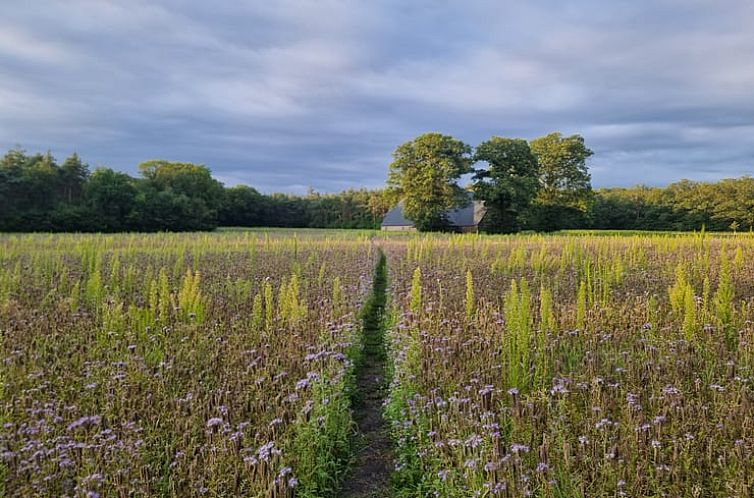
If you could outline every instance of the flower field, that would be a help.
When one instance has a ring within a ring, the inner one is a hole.
[[[336,496],[359,444],[354,444],[355,379],[365,353],[361,324],[381,251],[387,256],[388,290],[385,330],[387,379],[384,412],[394,443],[391,493],[396,497],[750,497],[754,484],[754,236],[701,234],[600,234],[492,236],[462,235],[381,235],[335,231],[274,231],[203,234],[45,235],[0,235],[0,326],[3,356],[0,413],[0,496],[27,497],[323,497]]]
[[[347,386],[356,348],[356,309],[369,288],[375,257],[366,238],[348,238],[259,236],[246,234],[209,235],[7,236],[0,239],[0,308],[3,334],[2,451],[4,491],[7,496],[91,497],[102,496],[291,496],[295,492],[316,495],[331,487],[348,449],[350,433]]]
[[[455,236],[385,244],[391,270],[394,316],[389,335],[394,374],[387,411],[397,437],[397,477],[405,496],[674,497],[751,497],[754,487],[754,341],[752,298],[754,294],[754,239],[748,235],[724,239],[698,234],[681,236],[531,237],[485,238]]]

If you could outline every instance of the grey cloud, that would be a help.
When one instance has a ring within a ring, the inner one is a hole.
[[[474,144],[494,134],[532,138],[554,130],[582,134],[595,153],[591,166],[595,185],[662,184],[682,178],[713,179],[753,172],[754,144],[754,67],[749,63],[754,52],[754,6],[746,0],[715,2],[701,0],[540,2],[448,1],[403,2],[396,0],[368,2],[286,0],[216,5],[199,1],[73,0],[69,2],[8,0],[0,24],[0,148],[20,144],[32,150],[49,148],[60,157],[75,149],[93,164],[104,164],[133,173],[141,160],[158,157],[206,163],[226,184],[247,183],[264,191],[301,192],[310,186],[323,191],[383,185],[394,146],[424,131],[442,131]]]

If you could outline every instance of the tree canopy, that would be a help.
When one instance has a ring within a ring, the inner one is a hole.
[[[718,182],[696,182],[684,180],[672,184],[664,188],[640,186],[629,188],[611,188],[596,191],[592,215],[594,228],[639,230],[699,230],[703,227],[715,231],[748,231],[754,229],[754,178],[746,176],[736,179],[724,179]]]
[[[90,174],[88,167],[75,152],[60,165],[49,153],[31,155],[20,149],[11,149],[0,160],[0,231],[156,231],[211,230],[218,226],[259,226],[343,228],[377,228],[391,201],[384,190],[348,190],[342,193],[324,194],[312,192],[304,196],[280,194],[262,194],[248,186],[223,187],[212,175],[206,166],[189,163],[158,160],[144,162],[140,166],[141,177],[137,178],[102,166]]]
[[[531,150],[537,159],[539,167],[540,186],[530,221],[531,226],[540,230],[553,230],[573,227],[586,222],[586,215],[590,210],[592,198],[591,178],[585,161],[594,154],[585,144],[583,137],[576,135],[564,137],[558,131],[530,141]]]
[[[457,182],[462,175],[472,171],[471,147],[453,137],[436,133],[426,133],[397,147],[393,154],[393,162],[389,165],[388,187],[404,203],[403,210],[406,217],[414,222],[419,230],[443,229],[447,226],[446,211],[464,203],[466,196]]]
[[[526,212],[537,193],[539,186],[539,170],[537,160],[532,153],[526,140],[506,138],[495,136],[477,146],[474,156],[474,161],[487,163],[487,169],[477,169],[474,178],[475,182],[473,188],[476,198],[484,201],[488,211],[485,220],[485,229],[497,232],[515,232],[521,228],[521,215]]]
[[[141,224],[155,229],[166,228],[172,230],[211,229],[217,226],[218,211],[222,204],[224,191],[221,183],[212,178],[210,170],[205,166],[188,163],[159,160],[153,160],[140,163],[139,170],[145,179],[140,185],[140,192],[137,198],[142,217]]]
[[[529,142],[496,136],[480,144],[472,157],[469,145],[437,133],[424,135],[397,148],[391,171],[391,189],[373,190],[360,189],[328,194],[311,191],[304,195],[264,194],[248,186],[223,187],[204,165],[157,160],[141,164],[142,177],[134,177],[102,166],[91,172],[88,166],[75,152],[59,164],[50,152],[30,154],[20,149],[11,149],[0,160],[0,231],[115,231],[211,230],[218,226],[266,226],[328,228],[377,228],[387,210],[394,205],[396,193],[408,200],[410,192],[419,192],[417,207],[429,206],[422,228],[441,227],[441,214],[468,201],[457,180],[477,163],[472,187],[477,197],[484,200],[492,215],[481,228],[492,231],[541,230],[580,228],[643,230],[683,230],[754,231],[754,178],[747,177],[710,182],[679,181],[664,187],[611,188],[592,191],[586,161],[591,153],[580,136],[564,137],[556,133]]]
[[[138,228],[137,219],[135,219],[136,198],[137,190],[133,181],[127,174],[116,172],[108,168],[97,168],[91,176],[85,186],[85,198],[86,206],[90,208],[91,212],[97,215],[93,226],[102,231],[109,232],[121,231]]]

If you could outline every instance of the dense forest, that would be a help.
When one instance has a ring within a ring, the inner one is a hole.
[[[703,227],[712,231],[751,231],[754,226],[754,178],[747,176],[739,178],[722,180],[718,182],[697,182],[683,180],[663,188],[640,186],[629,188],[614,188],[597,190],[590,211],[590,227],[602,229],[653,230],[697,230]]]
[[[0,231],[77,231],[86,232],[211,230],[219,226],[253,226],[331,228],[377,228],[384,214],[401,195],[400,177],[394,173],[400,167],[407,171],[415,151],[428,146],[465,154],[456,171],[475,172],[475,182],[469,187],[492,207],[485,227],[490,231],[547,230],[571,228],[650,230],[751,230],[754,225],[754,178],[727,179],[714,183],[681,181],[663,188],[643,187],[591,190],[586,175],[579,185],[581,192],[577,199],[561,188],[547,190],[546,180],[539,180],[536,188],[524,175],[502,178],[501,171],[507,171],[504,158],[514,158],[519,170],[548,171],[552,185],[563,185],[563,179],[552,175],[558,168],[545,169],[553,146],[579,150],[583,158],[592,153],[576,140],[549,135],[532,143],[533,156],[521,141],[496,137],[478,146],[473,158],[465,146],[434,135],[424,143],[411,142],[398,148],[391,168],[392,188],[377,190],[349,190],[335,194],[309,193],[305,195],[263,194],[248,186],[223,187],[205,166],[171,161],[147,161],[139,166],[139,178],[101,167],[92,171],[76,153],[59,163],[49,152],[30,154],[18,149],[9,150],[0,160]],[[486,162],[489,166],[483,170],[470,170],[471,159]],[[523,193],[535,199],[525,202],[516,199]]]
[[[0,158],[0,231],[77,231],[88,232],[209,230],[222,226],[312,227],[323,228],[377,228],[390,203],[384,191],[349,190],[336,194],[322,194],[311,192],[304,196],[277,194],[265,195],[248,186],[225,187],[212,177],[208,167],[187,163],[160,161],[148,161],[139,165],[140,177],[136,178],[108,168],[90,169],[76,153],[59,164],[51,154],[29,154],[15,148]]]

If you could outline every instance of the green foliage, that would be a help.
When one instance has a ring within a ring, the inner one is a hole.
[[[531,297],[528,284],[525,278],[521,278],[518,285],[515,279],[511,280],[510,292],[504,298],[504,310],[506,329],[506,341],[507,385],[521,390],[528,390],[530,381],[529,366],[532,332]]]
[[[422,284],[421,280],[422,276],[420,267],[416,267],[416,268],[413,274],[411,289],[411,299],[410,308],[413,314],[417,315],[421,312],[422,302]]]
[[[710,298],[711,286],[709,276],[705,275],[703,282],[701,301],[700,309],[701,313],[700,319],[702,323],[710,323]]]
[[[277,194],[264,195],[250,187],[242,185],[226,189],[213,178],[206,166],[160,160],[148,161],[140,166],[144,178],[138,179],[102,166],[90,175],[88,167],[75,153],[59,166],[50,154],[27,155],[25,151],[12,149],[0,161],[0,231],[83,231],[90,232],[211,230],[218,226],[266,226],[376,229],[394,200],[385,190],[350,189],[337,194],[320,194],[313,191],[304,196]]]
[[[138,183],[137,207],[133,216],[137,219],[140,226],[148,230],[203,230],[214,229],[217,225],[217,212],[220,207],[224,191],[221,184],[212,178],[209,169],[204,166],[187,163],[172,162],[160,160],[143,162],[139,167],[145,179]]]
[[[392,207],[393,201],[391,196],[387,191],[380,189],[371,191],[363,189],[349,189],[337,194],[323,194],[311,191],[298,201],[302,204],[305,216],[306,226],[322,228],[378,228],[386,212]]]
[[[341,281],[339,277],[337,277],[333,280],[332,289],[332,314],[333,318],[337,318],[340,314],[342,309],[343,301],[343,293]]]
[[[134,179],[123,173],[119,173],[107,168],[98,168],[91,176],[84,189],[85,193],[86,204],[93,212],[98,214],[97,225],[97,230],[112,232],[126,230],[133,226],[136,204],[136,189]]]
[[[96,266],[87,279],[85,289],[85,297],[87,304],[93,312],[98,312],[104,298],[104,290],[101,275],[101,259],[98,259]]]
[[[310,412],[302,415],[296,423],[295,436],[291,449],[297,459],[296,470],[299,481],[296,496],[304,498],[316,498],[330,495],[336,490],[338,482],[350,454],[350,439],[352,423],[348,398],[345,394],[347,377],[343,376],[336,382],[319,381],[312,388],[314,392],[312,408]]]
[[[175,162],[160,160],[152,160],[144,162],[139,165],[139,170],[148,182],[160,191],[169,190],[178,195],[184,195],[189,198],[203,200],[208,209],[218,209],[222,193],[222,185],[212,178],[210,170],[206,166],[189,163]]]
[[[553,301],[552,292],[542,284],[540,288],[540,328],[541,334],[545,334],[548,332],[555,330],[555,322],[553,310]]]
[[[676,268],[675,273],[675,281],[673,286],[668,291],[670,305],[672,311],[676,317],[680,317],[684,314],[686,291],[690,286],[687,281],[687,277],[685,267],[683,263],[679,263]]]
[[[427,133],[399,146],[393,153],[393,161],[389,166],[388,186],[397,198],[402,199],[404,215],[413,221],[419,230],[429,230],[447,228],[445,213],[450,209],[464,204],[469,201],[457,182],[461,175],[471,172],[471,148],[463,142],[439,133]]]
[[[172,295],[168,278],[165,268],[161,268],[159,275],[158,286],[159,284],[159,297],[157,301],[157,316],[161,324],[166,325],[170,323],[172,306]]]
[[[80,294],[80,282],[76,281],[72,287],[70,292],[69,305],[71,313],[75,313],[79,310]]]
[[[684,337],[687,341],[691,342],[695,340],[697,331],[697,318],[696,301],[695,303],[693,288],[688,284],[685,289],[684,296],[683,320],[682,327]]]
[[[369,241],[358,234],[342,238],[301,237],[273,234],[266,240],[251,240],[246,233],[213,234],[11,235],[0,237],[0,347],[6,360],[0,369],[0,420],[6,457],[0,464],[0,495],[17,496],[277,496],[281,498],[332,496],[349,459],[353,427],[349,405],[354,385],[351,372],[360,348],[359,304],[368,301],[364,283],[374,258]],[[285,318],[273,303],[272,290],[282,287]],[[340,294],[332,303],[328,284],[335,282]],[[29,407],[43,407],[44,413],[29,412]],[[314,284],[322,267],[321,285]],[[335,320],[328,311],[340,309]]]
[[[591,178],[585,161],[594,153],[585,146],[583,137],[576,135],[564,137],[559,133],[555,132],[531,141],[529,145],[539,165],[540,186],[531,215],[530,225],[534,228],[546,231],[583,226],[585,219],[583,215],[588,212],[592,198]]]
[[[142,163],[143,178],[134,178],[102,166],[90,174],[89,168],[75,152],[60,165],[50,153],[29,154],[19,149],[10,149],[0,160],[0,231],[74,231],[91,232],[211,230],[218,226],[246,226],[377,229],[385,213],[402,197],[409,211],[419,211],[417,226],[423,229],[444,228],[444,213],[469,201],[456,182],[461,174],[471,171],[470,147],[452,138],[431,132],[397,148],[386,190],[351,189],[335,194],[323,194],[312,191],[303,196],[275,193],[266,195],[244,185],[224,189],[205,166],[160,160]],[[638,187],[602,189],[592,193],[586,161],[592,155],[580,136],[563,137],[556,132],[527,143],[523,140],[494,137],[478,146],[472,160],[487,162],[488,168],[477,170],[473,189],[476,196],[485,201],[488,210],[481,228],[491,232],[510,232],[526,229],[546,231],[569,228],[672,231],[685,230],[754,231],[754,178],[748,176],[711,183],[683,180],[662,188]]]
[[[576,318],[575,327],[579,330],[583,330],[586,322],[587,296],[587,285],[585,281],[581,281],[578,288],[576,299]]]
[[[539,302],[540,308],[539,312],[540,318],[539,330],[536,333],[537,342],[536,351],[535,386],[540,389],[545,388],[550,378],[549,359],[547,352],[547,334],[554,332],[556,327],[553,310],[553,302],[552,292],[542,284],[540,288]]]
[[[270,281],[265,281],[264,286],[264,297],[265,319],[265,327],[267,331],[271,330],[273,324],[274,316],[274,309],[273,292],[272,285]]]
[[[724,179],[718,182],[695,182],[687,180],[680,181],[663,188],[640,186],[629,188],[617,188],[597,190],[591,218],[593,227],[603,229],[610,228],[630,230],[699,230],[703,227],[712,231],[751,230],[754,226],[754,178],[746,176],[736,179]]]
[[[669,301],[672,313],[675,319],[681,321],[681,328],[684,338],[689,341],[693,341],[696,337],[698,326],[697,307],[695,297],[694,288],[688,280],[687,272],[683,263],[679,263],[676,268],[674,285],[668,289]]]
[[[594,153],[586,147],[583,137],[576,135],[565,137],[556,132],[531,141],[530,146],[532,152],[536,157],[539,166],[540,188],[537,200],[539,204],[569,207],[584,211],[588,208],[591,192],[590,176],[585,162]]]
[[[298,322],[305,318],[307,311],[307,307],[305,302],[300,295],[300,287],[298,274],[294,272],[288,280],[284,279],[279,289],[278,306],[278,313],[281,319],[285,322],[293,324]]]
[[[262,295],[259,293],[257,293],[254,298],[252,308],[252,327],[256,330],[261,330],[264,323],[264,318],[262,300]]]
[[[546,497],[601,496],[748,496],[752,487],[752,461],[748,452],[750,388],[742,381],[752,373],[752,299],[750,294],[754,240],[750,234],[588,234],[573,235],[496,237],[430,235],[408,243],[388,238],[396,293],[408,296],[418,247],[434,256],[420,260],[425,313],[415,317],[408,298],[397,300],[397,324],[389,333],[394,368],[388,412],[394,426],[399,497],[537,496]],[[475,299],[480,302],[472,325],[466,319],[468,285],[461,276],[469,271],[473,274]],[[539,323],[532,319],[532,304],[520,278],[539,286]],[[724,334],[716,316],[727,316],[732,312],[732,334]],[[734,271],[734,251],[738,253],[738,269]]]
[[[91,216],[84,212],[82,191],[88,177],[88,168],[74,153],[60,167],[50,153],[29,155],[24,150],[11,149],[0,160],[0,230],[12,230],[27,231],[31,229],[50,230],[55,228],[56,223],[63,222],[74,230],[91,221]]]
[[[245,185],[241,185],[225,189],[223,202],[219,212],[219,224],[227,226],[245,226],[249,227],[264,226],[265,214],[264,210],[265,206],[263,195],[253,188]]]
[[[183,280],[181,289],[178,295],[178,310],[182,320],[200,323],[204,321],[204,306],[203,297],[200,288],[200,276],[199,272],[192,272],[189,268]]]
[[[495,232],[514,232],[520,229],[522,221],[520,217],[529,207],[539,188],[539,170],[537,160],[526,141],[522,139],[512,139],[500,137],[494,137],[478,145],[474,157],[474,161],[482,161],[488,164],[487,169],[476,170],[474,188],[475,197],[484,201],[487,209],[484,226],[485,230]]]
[[[733,347],[735,340],[735,330],[733,326],[733,320],[735,308],[734,303],[734,290],[732,280],[730,264],[727,254],[723,251],[721,257],[719,274],[717,288],[713,298],[715,317],[720,328],[726,337],[729,347]]]

